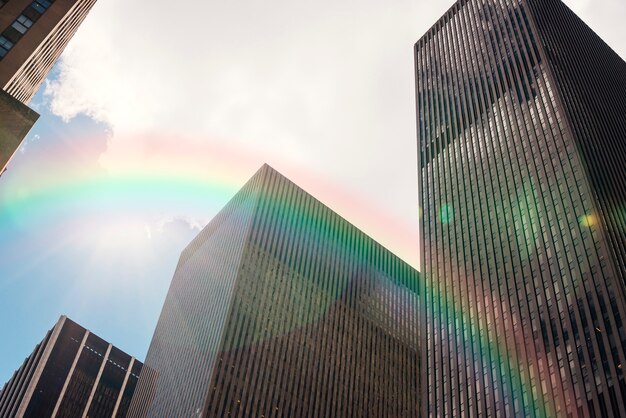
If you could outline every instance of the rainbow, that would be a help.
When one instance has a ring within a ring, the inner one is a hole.
[[[413,265],[417,265],[417,237],[411,233],[411,228],[359,196],[352,194],[319,174],[286,160],[282,160],[259,151],[226,146],[215,141],[195,139],[185,141],[186,150],[176,146],[181,141],[163,137],[139,138],[139,142],[150,143],[150,149],[104,157],[102,162],[108,169],[95,173],[86,170],[78,175],[50,174],[43,181],[33,182],[23,187],[4,187],[0,181],[0,236],[19,223],[45,223],[51,220],[53,215],[71,210],[75,213],[88,209],[98,213],[124,213],[156,208],[166,211],[179,211],[192,204],[217,210],[225,204],[265,160],[337,212]],[[442,290],[444,281],[440,280],[425,290],[435,300],[439,318],[458,318],[463,327],[463,335],[470,335],[477,339],[480,352],[476,352],[469,339],[457,343],[476,355],[491,369],[492,364],[500,371],[501,365],[509,373],[507,382],[500,382],[518,393],[525,391],[532,397],[523,404],[526,413],[547,416],[556,410],[540,392],[533,392],[530,378],[521,364],[522,355],[518,350],[526,344],[525,335],[514,335],[515,347],[507,347],[495,334],[495,329],[488,328],[484,317],[473,319],[451,292]],[[439,214],[443,223],[453,222],[454,212],[450,205]],[[493,295],[483,295],[491,306],[499,305]],[[589,217],[579,220],[584,225],[589,225],[594,221]],[[363,253],[354,257],[364,257]]]
[[[464,310],[460,302],[456,300],[450,289],[440,290],[435,286],[430,286],[424,290],[429,295],[429,299],[436,301],[437,316],[441,319],[450,318],[459,319],[463,331],[456,334],[456,344],[461,347],[474,358],[480,358],[479,369],[483,364],[487,366],[492,381],[501,382],[503,392],[507,392],[512,400],[511,394],[516,393],[520,396],[525,390],[530,396],[523,404],[523,416],[549,417],[554,415],[555,406],[550,404],[540,391],[533,393],[531,380],[527,373],[522,372],[522,361],[523,357],[519,351],[532,340],[532,336],[514,335],[514,347],[507,347],[502,338],[496,335],[496,329],[487,327],[484,316],[474,319]],[[502,368],[509,374],[503,379],[492,376],[492,365],[498,370]],[[493,296],[485,293],[486,306],[499,306]],[[505,321],[512,323],[512,315],[508,311],[505,315]],[[532,348],[529,352],[533,356],[534,364],[537,364],[537,356]],[[477,351],[472,344],[472,340],[477,340],[479,348]],[[525,370],[531,369],[526,365]],[[464,340],[462,336],[467,336]],[[473,376],[468,376],[469,380]],[[483,397],[487,395],[483,392]],[[492,386],[491,391],[495,390]]]
[[[115,148],[100,159],[107,168],[95,173],[92,167],[78,167],[74,174],[50,173],[14,187],[0,185],[0,234],[13,223],[26,222],[44,223],[51,220],[51,216],[63,212],[80,216],[87,208],[95,214],[124,214],[135,211],[142,212],[184,213],[190,207],[206,208],[205,219],[224,205],[264,162],[268,162],[337,212],[405,258],[417,265],[417,237],[411,233],[411,228],[371,202],[346,190],[323,176],[301,165],[246,147],[231,147],[212,141],[196,138],[190,139],[153,136],[129,139],[118,139],[120,144],[144,144],[141,146],[118,152]],[[184,141],[186,147],[177,146]]]

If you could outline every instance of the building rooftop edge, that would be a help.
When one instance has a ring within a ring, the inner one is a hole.
[[[276,174],[299,189],[316,202],[325,207],[333,214],[348,223],[350,227],[351,227],[367,238],[404,264],[414,270],[419,274],[421,274],[416,266],[415,267],[381,243],[376,239],[357,226],[348,219],[326,204],[302,187],[293,181],[288,177],[267,163],[264,163],[245,184],[248,184],[251,180],[257,176],[272,172]]]
[[[459,7],[470,1],[471,0],[456,0],[442,15],[441,17],[436,20],[414,44],[415,47],[417,48],[420,43],[426,38],[434,33],[438,32],[438,26],[443,22],[447,20],[457,12]]]

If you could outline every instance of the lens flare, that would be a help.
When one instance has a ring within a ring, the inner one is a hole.
[[[442,224],[447,225],[453,222],[454,218],[454,211],[451,205],[447,204],[445,204],[441,206],[439,216],[440,220]]]
[[[579,217],[579,223],[581,226],[588,227],[588,228],[596,225],[597,223],[597,217],[593,214],[587,214]]]

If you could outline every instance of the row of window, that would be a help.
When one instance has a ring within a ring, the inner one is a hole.
[[[34,0],[6,30],[0,36],[0,59],[2,59],[22,36],[30,29],[36,20],[50,7],[54,0]],[[0,8],[7,2],[5,1],[0,1]]]

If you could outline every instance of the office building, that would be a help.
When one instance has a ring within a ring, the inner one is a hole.
[[[626,416],[625,354],[626,204],[626,63],[559,0],[460,0],[415,44],[420,201],[423,209],[421,253],[423,291],[420,306],[422,365],[422,416],[534,416],[601,417]]]
[[[0,86],[8,93],[24,103],[28,103],[33,96],[93,5],[97,0],[6,0],[0,2]]]
[[[0,0],[0,87],[6,94],[0,93],[0,155],[0,167],[3,173],[8,162],[38,117],[37,113],[24,106],[12,102],[11,97],[25,105],[30,101],[42,83],[96,0]]]
[[[70,418],[84,417],[95,418],[125,418],[143,364],[64,316],[61,316],[55,325],[5,385],[0,393],[0,418],[40,418],[44,417],[59,418],[63,417]]]
[[[146,358],[146,368],[154,372],[141,377],[129,413],[130,417],[245,417],[337,417],[350,416],[389,417],[415,417],[418,413],[418,366],[416,307],[417,272],[355,227],[265,164],[228,204],[183,251],[173,279]]]

